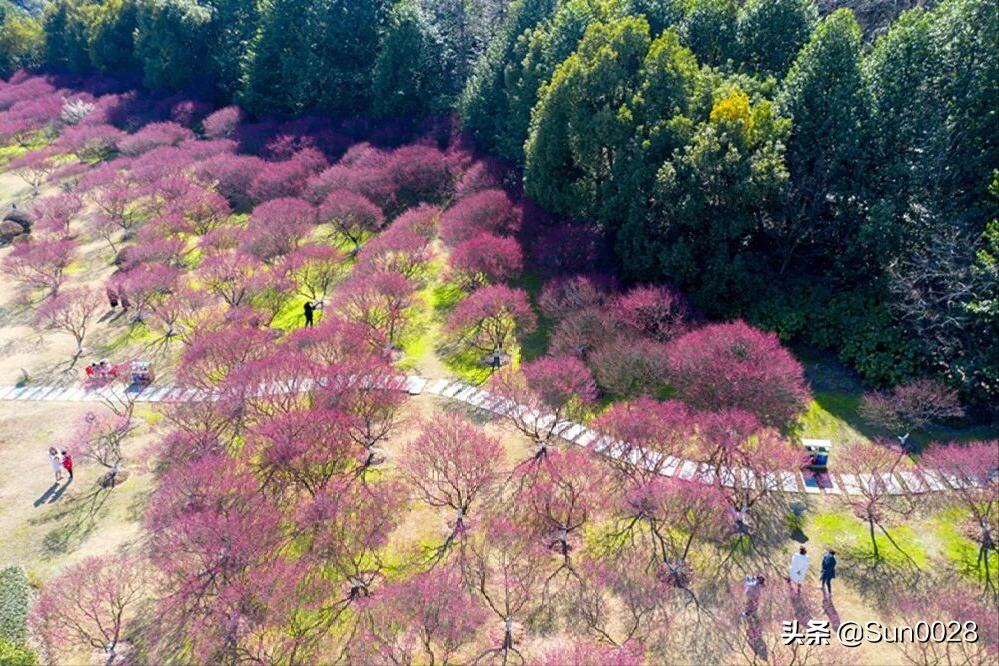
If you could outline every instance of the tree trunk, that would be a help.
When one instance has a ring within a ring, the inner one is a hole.
[[[873,553],[876,560],[880,560],[880,556],[878,546],[876,542],[875,532],[874,527],[874,523],[873,519],[869,517],[868,519],[870,535],[872,543],[873,549]]]

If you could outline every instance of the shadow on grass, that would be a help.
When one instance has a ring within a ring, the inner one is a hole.
[[[792,349],[796,357],[803,365],[806,377],[813,390],[813,397],[821,413],[806,416],[805,429],[822,431],[823,436],[836,440],[842,440],[854,437],[843,425],[866,439],[885,439],[893,441],[899,433],[890,432],[871,425],[861,418],[858,409],[862,397],[867,390],[857,373],[844,366],[831,352],[822,351],[802,345],[793,345]],[[963,427],[950,427],[939,424],[933,424],[924,431],[913,432],[907,443],[916,453],[933,441],[965,441],[996,438],[999,434],[996,425],[971,425]],[[843,423],[829,422],[821,412]],[[815,433],[805,432],[806,436]]]
[[[858,412],[861,394],[859,393],[851,394],[816,391],[813,396],[815,401],[821,409],[843,422],[866,438],[870,439],[890,437],[890,433],[871,426],[862,419]]]
[[[537,319],[537,325],[534,331],[521,337],[521,358],[525,361],[535,360],[548,352],[550,340],[554,323],[541,314],[538,304],[543,286],[543,279],[532,271],[525,271],[519,278],[511,282],[512,287],[523,289],[528,295]]]
[[[71,552],[93,531],[111,493],[96,485],[81,496],[72,496],[54,506],[52,510],[40,517],[31,520],[31,524],[42,525],[55,523],[57,525],[43,537],[41,550],[45,559],[51,559]],[[65,484],[59,493],[65,492]],[[54,495],[48,503],[55,501]]]
[[[816,391],[812,396],[820,409],[839,420],[864,437],[870,440],[881,439],[895,442],[897,434],[871,425],[864,421],[858,411],[862,393],[851,394]],[[999,435],[993,425],[978,425],[959,428],[953,428],[938,424],[933,424],[924,431],[913,431],[907,442],[907,447],[916,454],[932,442],[943,441],[968,441],[994,439]],[[833,425],[831,433],[826,432],[834,439],[843,439],[849,435],[839,433],[843,428]],[[825,430],[829,430],[829,424],[819,424],[827,426]]]
[[[888,612],[893,610],[893,600],[918,585],[922,577],[922,572],[909,560],[898,553],[886,553],[883,549],[877,558],[869,547],[855,546],[845,549],[841,548],[836,552],[839,562],[837,573],[840,578],[850,582],[866,602],[882,611]]]
[[[990,595],[999,601],[999,551],[993,543],[991,547],[983,548],[981,539],[972,538],[980,532],[967,512],[961,509],[951,509],[939,515],[934,526],[935,535],[941,544],[944,555],[960,576],[982,587],[986,595]]]
[[[453,282],[442,282],[429,287],[429,296],[434,314],[442,319],[451,312],[458,302],[469,293],[459,285]]]
[[[789,537],[793,534],[788,517],[790,511],[787,498],[777,493],[756,503],[749,514],[747,531],[740,531],[733,525],[731,534],[721,546],[719,562],[710,575],[713,580],[725,581],[763,573],[773,580],[782,580],[787,576],[790,559],[785,551]],[[809,539],[802,533],[805,543]]]
[[[485,384],[493,374],[491,366],[484,362],[485,353],[480,350],[467,350],[455,349],[453,344],[444,341],[437,345],[436,350],[438,354],[448,368],[462,379],[476,386]]]

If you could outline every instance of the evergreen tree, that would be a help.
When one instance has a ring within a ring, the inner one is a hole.
[[[109,0],[97,8],[90,25],[88,50],[91,64],[99,70],[107,72],[119,72],[137,68],[139,64],[135,55],[134,35],[138,26],[138,12],[136,0]]]
[[[693,291],[702,307],[713,313],[727,312],[747,295],[759,292],[767,260],[758,247],[764,229],[780,211],[784,187],[788,177],[783,158],[783,145],[791,124],[776,114],[770,101],[761,100],[752,105],[749,95],[730,83],[718,91],[719,99],[714,105],[707,121],[699,125],[690,143],[659,168],[646,224],[639,233],[628,224],[622,231],[617,242],[625,265],[636,278],[664,277]]]
[[[900,255],[925,243],[932,227],[933,212],[938,208],[930,186],[933,160],[926,157],[936,152],[934,145],[939,139],[939,128],[943,125],[946,113],[933,84],[932,76],[935,60],[931,34],[932,17],[920,7],[902,14],[887,33],[878,38],[865,62],[865,74],[872,104],[870,146],[877,169],[872,169],[870,184],[871,219],[881,230],[883,265],[887,265]]]
[[[541,89],[538,103],[533,112],[530,136],[525,147],[526,158],[525,181],[526,191],[542,205],[560,214],[592,219],[599,219],[616,169],[616,163],[634,135],[634,119],[629,107],[640,87],[640,72],[651,41],[646,19],[629,17],[610,23],[596,23],[587,30],[577,50],[557,67],[550,82]]]
[[[34,67],[41,63],[45,35],[39,22],[16,6],[3,4],[0,19],[0,78],[8,78],[10,74],[19,69]]]
[[[543,81],[529,75],[537,70],[533,62],[527,66],[524,61],[532,39],[543,39],[544,30],[535,26],[549,17],[557,4],[557,0],[516,0],[510,7],[502,28],[476,66],[463,91],[459,106],[465,127],[488,148],[507,158],[520,162],[530,118],[530,110],[536,98],[537,89]],[[521,73],[523,67],[527,73]]]
[[[553,211],[573,217],[596,219],[613,232],[631,203],[641,199],[659,164],[687,141],[690,123],[686,116],[693,92],[697,71],[697,61],[670,30],[651,43],[646,19],[629,17],[612,22],[591,25],[576,51],[558,66],[549,84],[543,87],[532,116],[531,134],[525,147],[526,157],[525,183],[528,194]]]
[[[945,0],[933,10],[930,31],[934,50],[933,85],[946,112],[946,119],[937,129],[936,151],[931,160],[935,167],[932,177],[933,194],[952,205],[945,212],[966,222],[978,233],[990,216],[993,205],[986,194],[992,171],[999,161],[999,61],[999,2],[978,0]]]
[[[86,14],[86,3],[73,0],[59,0],[47,6],[43,19],[43,27],[45,39],[43,54],[43,61],[50,66],[75,72],[81,72],[90,68]]]
[[[370,109],[372,70],[377,51],[379,34],[388,9],[386,0],[359,2],[352,0],[272,0],[264,7],[259,28],[248,58],[244,80],[243,101],[255,112],[299,112],[310,109],[348,115],[365,113]]]
[[[182,88],[193,82],[202,80],[205,64],[209,60],[208,41],[211,11],[194,0],[150,0],[139,4],[139,8],[135,41],[136,54],[143,68],[145,86],[151,87]]]
[[[778,242],[781,248],[780,271],[784,271],[795,254],[809,254],[811,259],[822,258],[842,266],[845,274],[857,273],[856,261],[861,250],[862,192],[866,177],[869,110],[869,99],[861,71],[861,31],[850,11],[842,8],[825,17],[795,60],[784,83],[780,99],[783,114],[792,117],[793,124],[787,147],[787,160],[791,181],[788,206],[783,227],[778,229]]]
[[[239,0],[204,0],[204,4],[212,10],[212,16],[210,30],[210,49],[212,68],[212,77],[220,90],[228,99],[238,91],[242,74],[242,62],[249,50],[251,41],[256,33],[259,19],[259,5],[257,1]]]
[[[419,0],[419,7],[436,30],[443,45],[447,60],[451,69],[449,73],[456,90],[460,91],[468,80],[474,67],[488,46],[502,29],[506,14],[507,0]]]
[[[373,83],[373,101],[375,114],[386,116],[398,116],[421,118],[431,113],[445,111],[449,107],[448,82],[449,63],[446,59],[443,42],[418,5],[411,0],[403,0],[392,9],[374,68]]]
[[[818,12],[812,0],[747,0],[739,10],[737,24],[737,44],[739,60],[746,70],[759,75],[770,75],[783,78],[801,47],[807,42],[818,20]]]
[[[716,66],[724,65],[728,60],[736,56],[736,30],[738,6],[736,0],[692,0],[680,26],[680,32],[686,44],[697,56],[701,63]]]
[[[650,34],[654,37],[662,33],[665,29],[678,25],[684,18],[686,6],[686,0],[624,0],[624,9],[623,13],[635,16],[644,15],[650,26]]]

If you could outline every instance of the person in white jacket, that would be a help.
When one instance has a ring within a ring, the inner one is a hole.
[[[50,447],[48,451],[48,456],[55,478],[55,483],[61,482],[63,468],[62,459],[58,451],[55,447]]]
[[[797,585],[797,592],[800,596],[802,585],[810,563],[806,548],[802,546],[797,553],[791,559],[789,578],[789,583]]]

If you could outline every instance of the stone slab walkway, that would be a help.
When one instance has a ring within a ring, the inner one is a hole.
[[[139,390],[110,387],[88,389],[80,386],[52,386],[0,387],[0,401],[96,402],[134,398],[136,402],[148,403],[169,402],[193,402],[213,399],[213,395],[205,391],[167,386],[148,385]],[[729,488],[737,483],[744,487],[765,483],[786,493],[799,493],[815,495],[862,494],[864,484],[877,482],[868,475],[854,475],[834,472],[818,477],[808,474],[786,472],[774,477],[760,480],[747,470],[722,470],[723,483],[730,479]],[[486,391],[459,381],[431,379],[410,375],[385,384],[403,389],[410,395],[431,394],[465,403],[476,409],[503,415],[521,406],[506,405],[504,400],[497,399]],[[920,494],[950,489],[942,475],[927,471],[904,471],[894,475],[882,473],[880,481],[891,494],[913,493]],[[608,447],[611,443],[581,423],[563,422],[555,429],[562,440],[581,446],[591,446],[607,455],[614,456],[616,447]],[[688,480],[696,478],[705,482],[713,482],[713,472],[701,471],[695,461],[671,459],[662,468],[662,474]],[[964,482],[958,479],[948,479],[949,484],[959,487]],[[271,389],[278,392],[290,389],[277,385]],[[538,415],[537,422],[552,417]],[[628,450],[636,447],[623,447],[617,450]]]

